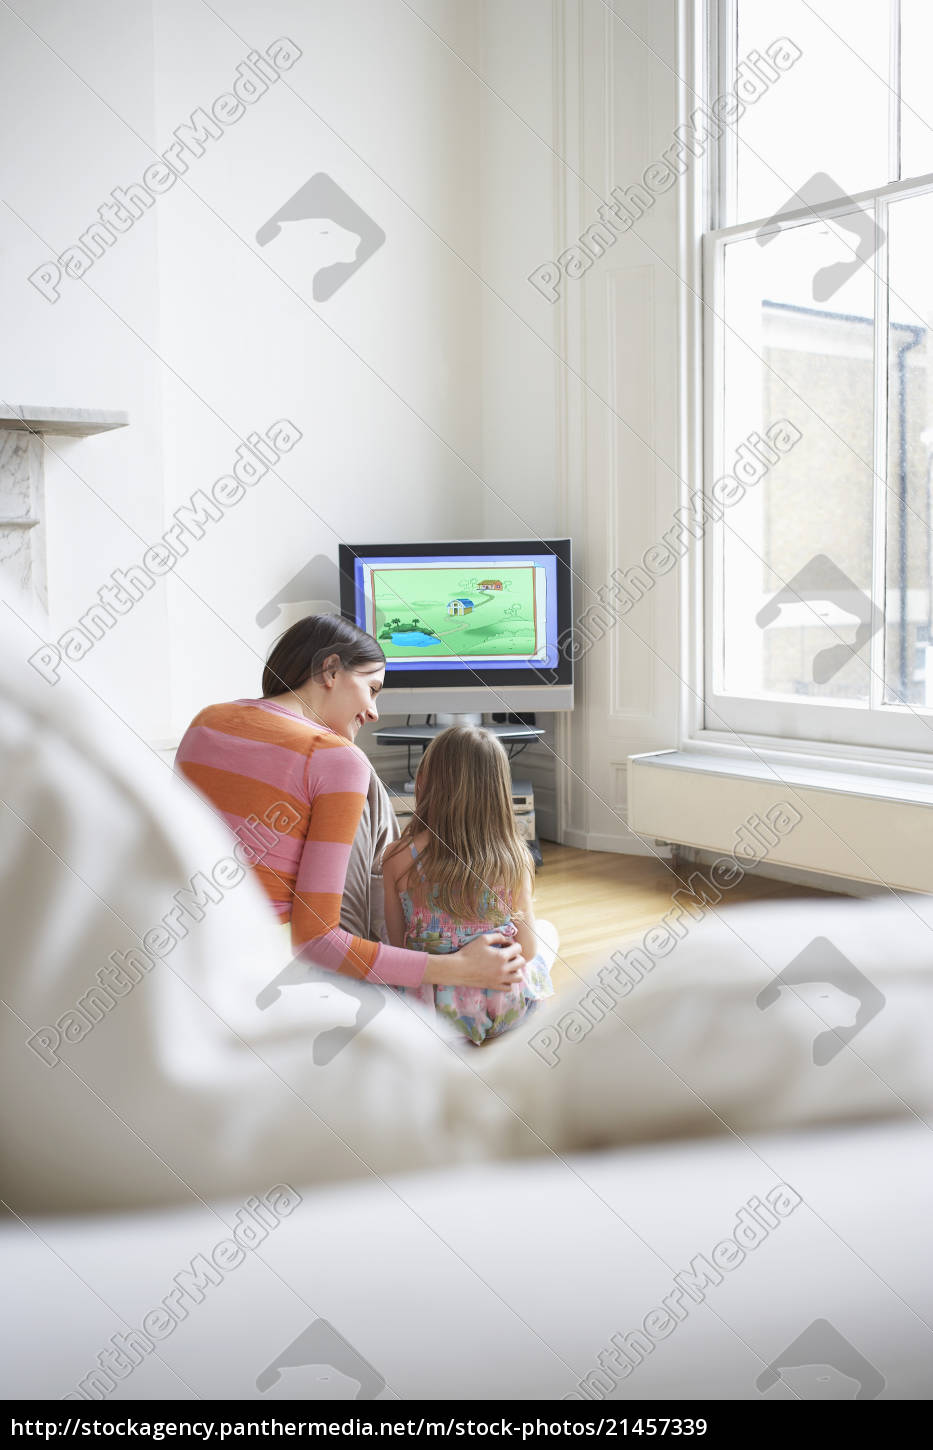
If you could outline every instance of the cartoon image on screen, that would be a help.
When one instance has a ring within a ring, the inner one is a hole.
[[[544,633],[544,594],[537,569],[533,563],[489,565],[466,560],[448,565],[371,566],[366,569],[364,588],[371,615],[370,627],[390,660],[437,658],[527,660],[540,655]]]

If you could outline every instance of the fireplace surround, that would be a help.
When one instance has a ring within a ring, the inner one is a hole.
[[[0,569],[7,580],[33,600],[44,616],[48,614],[46,560],[44,484],[45,435],[81,438],[127,426],[129,419],[126,412],[79,408],[47,407],[0,404]]]

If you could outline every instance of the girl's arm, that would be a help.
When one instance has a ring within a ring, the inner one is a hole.
[[[406,927],[403,910],[398,890],[399,872],[400,864],[404,859],[400,851],[383,863],[384,903],[386,929],[390,945],[401,948],[404,944]]]
[[[513,919],[518,931],[517,939],[521,947],[523,957],[528,961],[538,952],[533,905],[533,876],[531,868],[527,868],[521,887],[514,900],[515,915]]]

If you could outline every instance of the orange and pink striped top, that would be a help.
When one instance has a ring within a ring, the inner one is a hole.
[[[253,868],[280,918],[291,923],[292,949],[315,965],[358,978],[394,985],[419,986],[428,960],[425,954],[356,938],[338,925],[350,851],[368,793],[371,765],[362,751],[338,733],[263,699],[210,705],[195,717],[179,744],[174,765],[219,813],[242,842],[262,840]]]

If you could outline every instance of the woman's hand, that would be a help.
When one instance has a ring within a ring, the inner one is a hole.
[[[493,990],[507,990],[521,982],[525,963],[520,947],[515,940],[501,932],[490,932],[476,938],[453,954],[429,956],[424,981],[439,985],[470,986]]]

